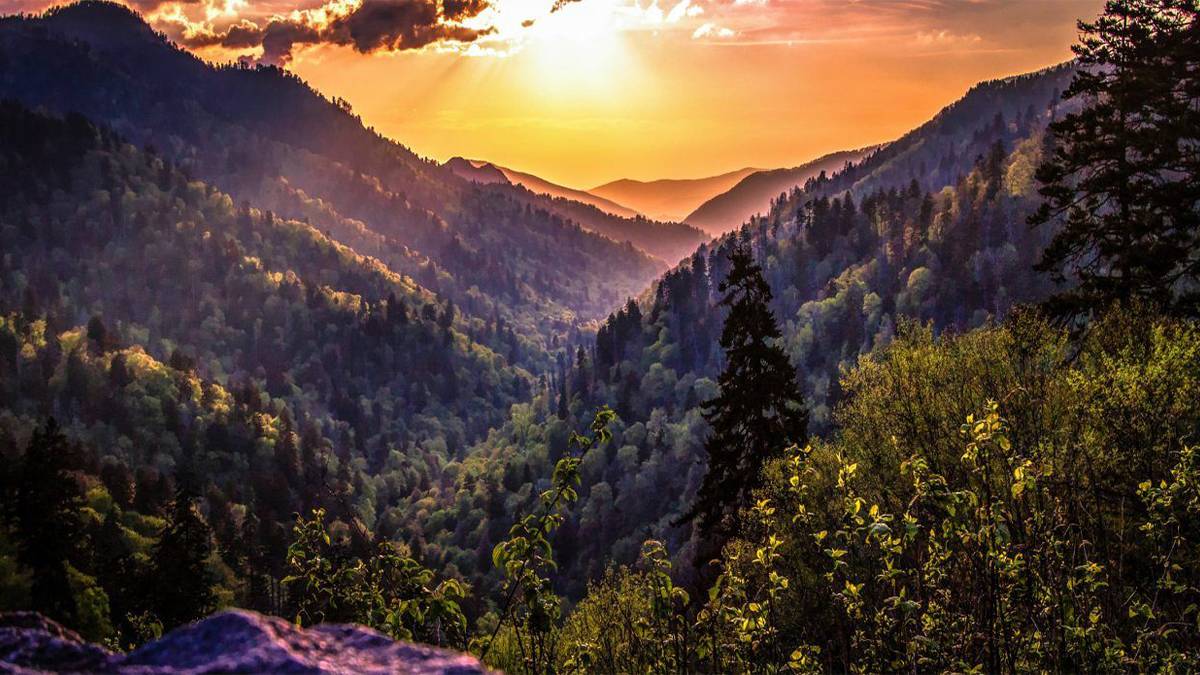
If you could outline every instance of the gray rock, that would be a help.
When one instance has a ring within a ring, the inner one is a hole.
[[[100,672],[127,675],[197,675],[211,673],[338,673],[431,675],[437,673],[460,675],[488,673],[476,658],[449,650],[395,641],[371,629],[354,625],[325,625],[303,630],[284,620],[242,610],[229,610],[176,630],[127,655],[113,654],[83,641],[78,635],[39,615],[29,613],[0,615],[0,672]]]

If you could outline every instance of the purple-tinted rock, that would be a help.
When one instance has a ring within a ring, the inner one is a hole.
[[[305,630],[281,619],[242,610],[229,610],[177,630],[127,655],[115,655],[82,641],[79,636],[38,615],[24,614],[8,623],[0,616],[0,635],[8,636],[0,650],[0,672],[79,671],[117,673],[124,675],[234,673],[338,673],[430,675],[436,673],[463,675],[489,672],[473,657],[452,651],[396,641],[365,627],[353,625],[324,625]]]
[[[37,672],[41,671],[76,672],[94,671],[106,668],[111,655],[108,651],[84,641],[78,634],[39,614],[31,612],[0,613],[0,672],[11,673]]]

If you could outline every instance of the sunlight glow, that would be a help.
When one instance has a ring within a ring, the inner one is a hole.
[[[620,3],[615,0],[594,0],[590,2],[572,3],[536,21],[528,30],[525,48],[531,69],[532,82],[536,82],[543,95],[570,92],[576,95],[607,95],[618,82],[623,71],[628,72],[629,61],[620,24]]]

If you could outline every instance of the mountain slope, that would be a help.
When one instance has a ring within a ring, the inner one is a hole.
[[[696,179],[663,179],[651,181],[640,181],[629,179],[621,179],[587,190],[591,194],[625,205],[653,218],[685,222],[686,215],[707,200],[730,189],[746,176],[758,170],[750,167],[715,176]]]
[[[573,325],[604,313],[623,297],[644,287],[665,265],[630,247],[593,234],[539,204],[532,194],[514,186],[480,187],[366,128],[345,104],[326,100],[293,75],[273,68],[212,67],[167,43],[130,10],[108,3],[88,1],[33,17],[10,17],[0,22],[0,95],[59,112],[76,111],[109,125],[136,143],[149,145],[177,165],[235,196],[287,217],[302,218],[451,300],[482,323],[502,319],[528,342],[541,343],[550,335],[566,336]]]
[[[856,162],[869,153],[868,149],[829,154],[794,168],[757,171],[746,176],[728,190],[706,201],[683,219],[688,223],[699,227],[716,236],[736,228],[756,214],[764,212],[770,207],[771,201],[795,186],[823,173],[833,173],[841,169],[848,163]]]
[[[559,186],[534,176],[514,171],[491,163],[454,157],[443,165],[464,179],[483,185],[509,185],[527,193],[526,198],[564,218],[577,222],[584,228],[618,242],[627,242],[667,263],[673,264],[688,255],[709,238],[704,232],[687,224],[651,220],[633,211],[586,193]]]
[[[471,469],[518,491],[521,475],[545,476],[561,436],[602,404],[614,407],[620,418],[612,443],[583,457],[582,504],[571,513],[560,534],[564,574],[573,579],[595,578],[609,564],[633,563],[645,538],[660,539],[681,558],[679,569],[686,574],[695,551],[690,527],[673,526],[703,477],[703,444],[708,432],[699,403],[714,397],[723,360],[719,340],[725,312],[718,303],[731,247],[749,246],[773,292],[772,308],[783,332],[782,341],[810,403],[813,433],[827,433],[837,424],[831,412],[841,397],[840,372],[879,345],[887,344],[905,321],[931,322],[935,330],[972,328],[1007,313],[1016,303],[1037,301],[1051,292],[1051,282],[1031,268],[1052,232],[1030,230],[1024,221],[1038,202],[1032,174],[1043,149],[1042,134],[1057,105],[1055,94],[1073,75],[1067,66],[978,86],[925,125],[842,172],[812,180],[777,199],[766,213],[714,242],[665,275],[640,300],[630,302],[600,327],[593,350],[580,350],[545,394],[493,435],[470,460]]]
[[[612,215],[629,218],[633,218],[639,215],[636,211],[584,191],[558,185],[534,175],[514,170],[488,162],[455,157],[445,162],[460,176],[486,183],[501,182],[498,178],[502,177],[509,183],[522,186],[534,193],[570,200],[593,206]]]
[[[321,506],[375,530],[385,521],[421,529],[413,504],[440,489],[442,469],[477,442],[535,387],[534,377],[468,336],[473,327],[452,305],[307,225],[243,204],[76,115],[57,120],[6,102],[0,108],[0,294],[0,451],[51,414],[93,458],[90,472],[112,471],[112,494],[138,495],[120,506],[152,516],[171,499],[171,480],[200,481],[189,488],[206,498],[209,517],[228,547],[239,537],[237,512],[254,514],[262,523],[260,544],[280,560],[294,513]]]
[[[612,201],[581,190],[561,186],[527,173],[517,171],[504,167],[498,167],[512,183],[521,185],[533,192],[539,194],[548,194],[554,197],[571,200],[590,205],[610,214],[628,218],[634,218],[641,215],[636,211]]]

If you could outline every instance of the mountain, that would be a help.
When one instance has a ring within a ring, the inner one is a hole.
[[[737,228],[753,215],[764,212],[773,200],[793,187],[819,175],[823,172],[832,173],[842,168],[848,163],[857,161],[869,153],[870,149],[831,153],[795,168],[756,171],[745,176],[731,188],[706,201],[684,218],[685,222],[701,228],[716,236]]]
[[[555,386],[538,395],[520,418],[508,421],[470,460],[473,470],[518,490],[522,475],[546,475],[561,438],[600,405],[610,405],[619,416],[612,443],[583,457],[581,502],[564,523],[559,541],[563,574],[571,581],[597,577],[608,564],[633,564],[644,539],[658,539],[676,554],[685,581],[696,544],[689,526],[674,525],[704,476],[703,445],[709,429],[698,404],[715,396],[723,356],[719,341],[724,318],[718,287],[729,269],[727,254],[733,246],[749,246],[773,292],[772,309],[783,333],[780,343],[792,361],[811,408],[811,431],[821,436],[837,427],[832,411],[842,397],[839,377],[862,356],[889,342],[906,321],[929,322],[935,331],[966,330],[1006,314],[1015,304],[1043,300],[1053,289],[1051,282],[1031,268],[1053,232],[1029,229],[1025,220],[1039,202],[1032,172],[1041,159],[1045,126],[1061,112],[1057,97],[1074,75],[1073,66],[1065,65],[1027,75],[979,84],[926,124],[839,171],[810,179],[774,200],[767,211],[706,246],[664,276],[650,290],[615,313],[598,329],[595,343],[564,364]]]
[[[628,218],[638,217],[638,212],[606,199],[601,198],[584,191],[558,185],[534,175],[514,170],[488,162],[454,157],[446,162],[446,166],[450,167],[456,174],[468,179],[486,183],[505,182],[522,186],[534,193],[570,200],[593,206],[612,215]]]
[[[247,564],[234,554],[243,541],[280,565],[295,514],[325,507],[336,518],[378,532],[411,531],[414,544],[425,536],[421,500],[444,500],[457,481],[454,466],[538,386],[537,378],[471,336],[509,345],[513,337],[503,326],[482,328],[446,301],[306,224],[245,204],[76,114],[57,119],[9,102],[0,104],[0,310],[0,454],[6,467],[48,415],[69,435],[71,471],[112,497],[100,510],[116,509],[117,536],[145,557],[179,486],[204,497],[205,515],[223,552],[226,576]],[[135,591],[108,587],[116,621],[146,601]],[[243,602],[279,613],[278,600],[248,597]],[[242,531],[253,514],[254,532]]]
[[[519,172],[487,162],[454,157],[443,165],[461,178],[483,185],[509,185],[529,193],[527,197],[542,207],[563,217],[578,223],[586,229],[619,242],[627,242],[667,263],[673,264],[688,255],[710,238],[704,232],[687,224],[652,220],[624,207],[581,191],[559,186],[532,175]]]
[[[490,163],[466,159],[461,157],[454,157],[444,163],[443,167],[448,169],[456,175],[471,182],[489,185],[494,184],[512,184],[503,171]]]
[[[344,101],[327,100],[293,75],[277,68],[209,65],[158,36],[135,13],[118,5],[90,0],[37,15],[0,19],[0,96],[56,112],[76,112],[107,125],[136,144],[150,148],[181,169],[242,200],[287,218],[301,219],[447,299],[477,321],[477,330],[498,325],[515,332],[522,351],[546,365],[544,346],[569,336],[581,324],[606,313],[625,296],[639,291],[667,265],[621,241],[595,235],[520,186],[473,184],[366,127]]]
[[[625,205],[653,218],[686,222],[686,215],[707,200],[728,190],[746,176],[759,170],[750,167],[715,176],[695,179],[664,179],[649,181],[640,181],[629,179],[621,179],[587,190],[590,194]]]

